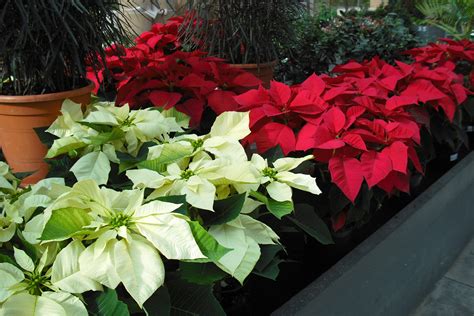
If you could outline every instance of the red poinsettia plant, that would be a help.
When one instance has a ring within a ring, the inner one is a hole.
[[[431,43],[425,46],[411,49],[405,53],[412,56],[416,63],[419,63],[427,65],[442,65],[448,61],[452,62],[465,61],[472,63],[474,62],[474,42],[465,39],[456,41],[451,39],[443,38],[440,43]]]
[[[467,98],[468,91],[462,84],[462,77],[454,72],[454,64],[448,62],[433,68],[417,63],[411,65],[399,62],[395,66],[375,58],[365,63],[351,62],[334,68],[335,76],[311,76],[302,84],[292,87],[273,81],[269,89],[259,88],[234,97],[238,105],[235,110],[250,111],[252,133],[244,141],[248,144],[255,143],[257,150],[263,152],[275,146],[280,146],[285,154],[303,151],[312,151],[316,161],[326,165],[332,181],[354,205],[364,183],[370,189],[377,187],[389,195],[399,192],[410,192],[410,178],[413,172],[423,173],[423,167],[419,160],[416,148],[421,144],[420,129],[430,127],[429,111],[437,111],[452,122],[459,105]],[[334,220],[334,230],[341,228],[345,222],[339,214]]]
[[[208,107],[218,114],[233,108],[236,104],[233,98],[239,93],[258,86],[262,82],[253,75],[241,69],[232,67],[220,59],[212,57],[206,57],[206,53],[198,50],[191,52],[182,51],[178,35],[179,27],[183,21],[183,17],[171,18],[166,24],[155,24],[150,31],[143,33],[135,39],[135,45],[128,48],[119,45],[108,48],[104,68],[97,74],[90,72],[89,78],[96,83],[96,93],[104,78],[104,72],[106,67],[112,75],[117,92],[116,101],[117,105],[129,104],[132,108],[153,106],[168,109],[173,107],[191,117],[191,126],[195,127],[199,125],[204,109]]]
[[[426,46],[410,50],[405,53],[409,55],[414,59],[416,64],[432,68],[433,69],[441,66],[451,68],[455,73],[459,74],[460,78],[464,77],[464,81],[460,81],[466,89],[472,90],[474,86],[474,42],[467,40],[462,40],[456,41],[449,39],[441,39],[441,43],[431,43]],[[469,97],[468,101],[464,101],[456,114],[455,119],[448,122],[444,119],[435,113],[431,116],[434,141],[439,144],[447,144],[450,151],[457,152],[464,142],[467,146],[467,135],[465,131],[474,124],[474,99],[471,92],[468,92]],[[456,86],[457,91],[461,91],[460,86]]]
[[[405,192],[409,192],[409,177],[408,162],[411,161],[419,172],[423,172],[414,148],[420,143],[420,125],[429,125],[426,107],[443,109],[449,119],[453,118],[457,105],[465,100],[467,93],[465,88],[459,82],[459,77],[447,66],[431,69],[418,65],[399,64],[393,67],[377,58],[363,64],[353,62],[334,68],[338,75],[334,77],[313,75],[300,85],[291,87],[277,82],[272,82],[270,89],[251,90],[234,98],[238,104],[237,110],[250,110],[252,134],[244,141],[251,143],[255,143],[259,151],[263,152],[279,144],[285,154],[295,151],[312,151],[317,161],[328,163],[333,181],[353,203],[365,178],[368,187],[378,186],[390,194],[396,189]]]

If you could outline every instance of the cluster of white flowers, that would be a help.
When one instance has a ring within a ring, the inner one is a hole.
[[[61,115],[47,131],[59,137],[48,152],[48,157],[68,154],[79,158],[72,170],[79,181],[71,187],[66,186],[63,179],[46,179],[11,199],[5,199],[0,219],[0,243],[10,241],[16,233],[35,250],[37,259],[30,258],[24,251],[14,248],[14,262],[0,262],[0,315],[15,314],[18,308],[56,315],[88,315],[79,294],[89,291],[100,291],[105,287],[114,289],[121,283],[140,307],[165,282],[165,268],[163,259],[200,263],[212,263],[242,283],[253,270],[261,255],[260,245],[277,244],[279,237],[270,227],[252,216],[255,210],[270,200],[275,203],[292,202],[292,188],[320,194],[315,179],[308,175],[290,172],[312,156],[278,159],[271,165],[259,155],[255,154],[249,159],[240,141],[250,133],[248,113],[225,112],[217,118],[209,134],[201,136],[184,133],[183,125],[174,118],[155,110],[130,111],[127,107],[117,108],[107,104],[97,104],[84,115],[80,106],[71,102],[64,102]],[[151,141],[156,144],[148,148],[147,158],[128,167],[126,174],[133,183],[133,189],[117,191],[99,185],[107,183],[111,162],[120,163],[117,152],[136,156],[142,145]],[[236,196],[244,199],[236,213],[224,221],[206,225],[199,215],[216,214],[215,204]],[[162,201],[168,196],[183,196],[188,206],[182,211],[183,204]],[[0,189],[7,185],[3,180],[6,174],[0,164]]]

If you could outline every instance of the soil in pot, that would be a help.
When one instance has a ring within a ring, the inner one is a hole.
[[[65,99],[70,99],[76,103],[80,103],[84,105],[90,103],[91,93],[93,86],[89,86],[78,89],[56,93],[45,94],[41,95],[19,96],[0,96],[0,141],[3,153],[8,163],[12,168],[14,172],[22,172],[33,173],[22,181],[23,186],[35,183],[44,178],[48,172],[48,166],[43,159],[47,151],[46,145],[42,144],[34,129],[36,128],[49,126],[56,119],[60,112],[61,106]]]

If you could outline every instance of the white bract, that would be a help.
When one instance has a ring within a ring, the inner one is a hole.
[[[51,178],[40,181],[27,189],[18,189],[3,202],[3,209],[0,213],[0,243],[9,241],[15,233],[17,225],[24,223],[28,224],[34,212],[38,207],[42,207],[46,208],[53,200],[57,196],[60,194],[64,187],[64,180],[57,178]],[[27,233],[23,235],[28,242],[32,241]]]
[[[44,233],[50,234],[62,229],[59,222],[55,228],[56,215],[60,214],[68,204],[73,205],[75,214],[87,224],[77,229],[76,236],[81,235],[86,242],[93,241],[85,248],[80,242],[74,241],[58,255],[60,261],[67,262],[70,267],[67,272],[61,273],[63,277],[53,278],[58,284],[74,292],[83,290],[82,286],[89,287],[88,280],[79,285],[75,281],[83,275],[101,284],[113,289],[121,282],[130,294],[140,306],[163,284],[165,276],[164,266],[160,254],[169,259],[206,259],[195,240],[186,216],[174,212],[180,205],[166,202],[154,201],[144,204],[143,190],[127,190],[120,192],[105,188],[100,189],[93,180],[85,180],[75,184],[71,190],[60,197],[45,212],[50,214],[49,221],[46,225]],[[58,239],[69,239],[68,235]],[[78,265],[72,265],[78,259]]]
[[[219,259],[216,263],[220,268],[234,277],[242,284],[247,276],[251,273],[259,259],[261,254],[259,244],[267,245],[274,244],[280,239],[277,234],[269,227],[263,223],[246,215],[240,215],[236,219],[221,225],[210,226],[209,232],[217,241],[225,247],[232,250]]]
[[[19,181],[18,180],[12,173],[10,169],[9,165],[2,161],[0,161],[0,200],[2,199],[2,195],[16,190]]]
[[[52,158],[66,153],[73,158],[80,157],[71,170],[78,180],[92,179],[101,185],[106,183],[111,169],[110,162],[119,163],[116,151],[136,156],[144,142],[160,142],[168,139],[170,133],[183,131],[181,125],[177,123],[174,117],[164,115],[156,109],[130,110],[128,106],[116,107],[110,102],[99,102],[92,105],[84,116],[80,105],[67,100],[63,104],[61,111],[62,115],[46,131],[60,138],[55,140],[46,157]]]
[[[153,162],[168,162],[161,171],[140,169],[127,171],[127,175],[132,181],[135,187],[156,189],[148,198],[152,199],[162,196],[171,195],[185,195],[188,203],[197,208],[212,211],[216,195],[221,199],[227,197],[238,184],[256,185],[258,181],[249,163],[244,149],[239,141],[250,133],[249,126],[249,113],[233,112],[225,112],[218,117],[213,125],[209,134],[204,136],[190,135],[183,135],[169,140],[169,144],[159,145],[149,148],[148,161]]]
[[[258,171],[260,175],[260,184],[266,184],[266,189],[270,197],[275,200],[280,202],[292,200],[292,192],[291,188],[295,188],[300,190],[309,192],[313,194],[321,194],[321,190],[317,187],[315,179],[309,175],[289,172],[305,161],[313,159],[312,154],[301,158],[283,158],[276,160],[273,164],[273,168],[269,166],[267,160],[255,153],[252,157],[251,161],[253,165]]]
[[[50,279],[51,273],[51,269],[44,271],[45,267],[49,266],[54,259],[55,251],[55,247],[51,246],[44,253],[36,266],[32,259],[22,250],[14,248],[14,258],[19,267],[7,262],[0,263],[0,315],[81,315],[87,315],[86,309],[83,303],[76,297],[69,293],[62,291],[53,284]]]

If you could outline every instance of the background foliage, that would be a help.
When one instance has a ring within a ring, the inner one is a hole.
[[[277,71],[277,79],[297,83],[302,81],[314,72],[319,73],[328,73],[335,65],[345,63],[351,60],[355,60],[359,62],[378,56],[391,63],[396,59],[403,60],[402,52],[415,46],[417,42],[408,21],[403,19],[395,13],[382,12],[368,13],[349,12],[342,16],[335,16],[335,12],[328,9],[323,9],[318,16],[312,16],[305,14],[294,23],[296,35],[295,40],[290,42],[285,39],[278,41],[280,65]]]

